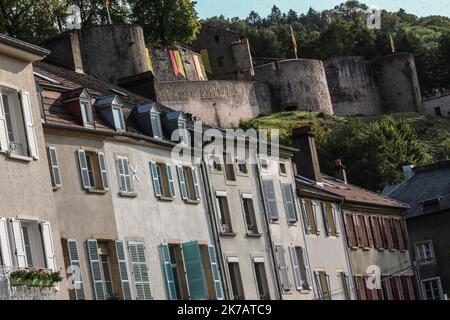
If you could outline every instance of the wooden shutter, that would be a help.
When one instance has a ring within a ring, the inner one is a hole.
[[[0,96],[0,149],[2,152],[6,152],[9,148],[9,142],[8,131],[5,113],[3,103],[3,99],[1,93]]]
[[[129,242],[128,246],[129,246],[130,259],[134,277],[134,282],[136,290],[136,298],[139,300],[151,300],[151,291],[149,277],[144,244],[141,242]]]
[[[172,263],[171,261],[169,248],[168,244],[164,243],[160,245],[160,254],[162,265],[165,275],[167,287],[168,295],[170,300],[177,300],[177,295],[174,277],[172,267]]]
[[[217,255],[216,257],[215,247],[209,244],[208,248],[208,252],[211,266],[211,270],[213,278],[215,291],[217,300],[223,300],[224,298],[222,287],[221,279],[217,261]]]
[[[156,198],[161,196],[161,186],[159,182],[159,176],[157,168],[156,163],[155,161],[150,161],[150,166],[153,183],[153,187]]]
[[[24,268],[28,266],[27,258],[25,248],[21,224],[20,220],[12,219],[10,221],[11,225],[13,240],[13,242],[15,246],[15,253],[17,261],[17,266],[20,268]]]
[[[347,242],[350,247],[354,246],[355,245],[353,242],[352,236],[349,223],[352,223],[352,216],[348,214],[344,214],[344,219],[343,219],[345,231],[346,231]]]
[[[289,291],[291,290],[289,280],[287,269],[287,264],[286,264],[284,248],[280,245],[276,245],[278,246],[275,246],[276,255],[278,266],[278,270],[281,282],[282,290],[285,291]]]
[[[62,184],[61,179],[60,171],[59,167],[59,163],[56,150],[54,147],[49,147],[48,149],[51,168],[52,178],[52,183],[54,187],[61,187]]]
[[[311,233],[311,224],[309,219],[309,215],[307,209],[306,201],[303,199],[301,199],[301,206],[303,218],[304,223],[305,231],[307,234]]]
[[[166,164],[166,169],[168,180],[169,187],[170,193],[172,198],[175,198],[175,189],[173,176],[172,167],[170,164]]]
[[[52,235],[51,227],[50,223],[46,222],[40,224],[40,228],[41,232],[43,246],[45,255],[46,267],[52,271],[56,271],[56,260]]]
[[[382,217],[378,217],[379,227],[380,225],[380,230],[382,245],[384,249],[389,249],[389,242],[387,236],[386,230],[384,224],[384,220]]]
[[[193,241],[191,242],[183,243],[182,248],[185,268],[188,285],[189,289],[190,299],[195,300],[208,300],[208,293],[202,260],[199,246],[197,241]]]
[[[104,281],[104,277],[101,263],[100,258],[98,251],[98,244],[96,239],[90,239],[86,241],[89,260],[90,266],[91,275],[95,297],[96,300],[106,300],[106,291]]]
[[[302,285],[302,279],[300,271],[299,260],[297,254],[296,249],[297,248],[289,246],[289,250],[292,266],[293,274],[295,282],[296,288],[297,290],[301,290],[303,286]]]
[[[122,240],[116,240],[115,243],[116,255],[118,264],[118,268],[122,290],[123,300],[132,300],[132,297],[129,277],[128,274],[126,257],[125,253],[124,244]]]
[[[288,222],[293,223],[297,222],[297,216],[295,208],[295,205],[293,197],[292,186],[289,184],[283,184],[282,187],[282,195],[288,221]]]
[[[340,236],[341,232],[340,221],[340,210],[338,206],[333,204],[331,207],[332,213],[333,218],[335,227],[336,235],[336,236]]]
[[[0,218],[0,250],[1,256],[3,263],[6,267],[10,267],[13,266],[11,254],[11,249],[10,245],[8,228],[7,221],[5,218]]]
[[[201,200],[201,196],[200,185],[199,180],[198,167],[194,166],[192,168],[192,174],[194,186],[195,191],[196,195],[196,199],[199,201]]]
[[[393,248],[398,250],[400,248],[399,243],[399,241],[395,224],[396,223],[395,219],[390,219],[388,220],[390,231],[392,236],[393,242]]]
[[[79,149],[77,153],[78,153],[78,157],[80,169],[80,173],[82,178],[83,187],[84,189],[88,189],[91,188],[91,185],[88,170],[87,161],[85,153],[85,151],[81,149]]]
[[[278,210],[277,206],[275,193],[274,184],[272,180],[264,180],[263,183],[264,190],[267,207],[269,214],[271,220],[278,220],[279,218]]]
[[[22,107],[24,121],[26,134],[28,143],[29,155],[35,159],[38,159],[38,147],[33,116],[29,93],[22,90],[19,94]]]
[[[187,188],[185,178],[183,166],[177,165],[177,172],[180,188],[181,196],[183,200],[187,200]]]
[[[331,236],[332,235],[331,231],[331,225],[329,220],[328,222],[327,208],[326,204],[322,202],[320,202],[320,204],[324,225],[325,232],[327,236]]]
[[[404,250],[408,250],[409,246],[408,239],[407,228],[406,223],[404,219],[401,219],[400,222],[400,224],[402,236],[404,246]]]
[[[359,221],[359,216],[357,215],[352,215],[353,224],[356,237],[357,245],[361,247],[364,245],[361,232],[362,230]]]
[[[375,248],[380,249],[384,248],[383,247],[382,243],[382,239],[380,238],[381,234],[381,229],[377,228],[377,226],[378,218],[373,216],[369,218],[369,220],[373,235]]]
[[[364,216],[365,228],[365,230],[367,235],[369,246],[370,247],[374,247],[374,240],[371,226],[370,217],[368,216]]]
[[[75,296],[75,300],[85,300],[85,294],[82,274],[79,255],[78,251],[77,242],[75,239],[67,239],[67,245],[69,260],[70,268],[71,266],[73,277],[74,275],[73,281]]]
[[[98,151],[97,156],[99,165],[101,176],[102,183],[104,191],[105,190],[109,190],[109,185],[106,168],[105,158],[103,153],[99,152]]]

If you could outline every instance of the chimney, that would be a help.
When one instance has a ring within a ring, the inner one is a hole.
[[[342,164],[342,160],[341,159],[337,159],[336,161],[335,159],[336,171],[336,178],[342,181],[346,184],[347,184],[348,180],[347,182],[346,167]]]
[[[304,127],[295,128],[292,133],[293,139],[293,147],[300,150],[294,154],[294,161],[297,168],[298,174],[312,180],[316,182],[322,182],[322,178],[316,149],[314,134],[310,126],[302,126]]]
[[[411,165],[404,165],[402,168],[404,176],[405,181],[406,180],[410,178],[413,174],[413,167],[415,166]]]
[[[45,41],[40,45],[51,51],[51,55],[48,55],[46,59],[53,62],[71,69],[79,73],[83,73],[83,63],[81,53],[80,43],[78,35],[76,32],[68,32],[58,36]]]

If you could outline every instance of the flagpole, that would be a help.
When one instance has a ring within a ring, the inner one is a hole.
[[[292,26],[290,26],[291,35],[292,41],[295,57],[295,59],[298,59],[297,44],[294,32]]]
[[[108,20],[109,24],[112,25],[110,13],[109,8],[109,0],[105,0],[105,4],[107,12]]]

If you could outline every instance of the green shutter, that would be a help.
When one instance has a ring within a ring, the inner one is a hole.
[[[184,170],[182,166],[177,165],[177,172],[180,186],[181,194],[183,200],[187,200],[187,192],[186,183],[185,179]]]
[[[109,186],[107,174],[105,161],[104,156],[104,154],[100,152],[97,153],[98,160],[101,176],[103,188],[105,190],[109,190]]]
[[[170,193],[172,198],[175,198],[175,189],[173,176],[172,167],[170,164],[166,164],[166,168],[169,185]]]
[[[160,245],[160,254],[163,267],[165,274],[168,292],[169,298],[171,300],[177,300],[177,295],[172,266],[168,244],[164,243]]]
[[[185,267],[189,290],[190,295],[190,299],[195,300],[208,300],[208,293],[202,260],[200,249],[199,245],[197,241],[192,242],[184,243],[182,247]]]
[[[156,198],[161,196],[161,187],[159,181],[159,177],[158,172],[156,167],[156,163],[154,161],[150,161],[150,166],[153,183],[153,187]]]
[[[200,187],[198,179],[198,171],[197,167],[193,166],[192,169],[192,173],[194,186],[195,188],[196,198],[198,201],[201,200],[201,196]]]
[[[215,291],[216,293],[216,299],[219,300],[224,300],[222,288],[221,279],[218,267],[217,259],[215,249],[215,247],[209,244],[208,249],[209,257],[211,266],[211,270],[213,278]]]
[[[120,280],[122,289],[123,299],[126,300],[132,300],[132,298],[129,278],[128,274],[126,258],[125,255],[124,244],[122,240],[116,240],[115,243],[116,252],[119,272]]]

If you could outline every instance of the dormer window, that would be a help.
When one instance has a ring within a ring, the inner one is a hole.
[[[124,120],[122,107],[120,106],[112,106],[113,114],[115,129],[117,130],[125,130],[125,125]]]
[[[135,117],[136,121],[144,132],[148,135],[158,139],[162,139],[163,135],[161,121],[161,112],[158,106],[154,103],[148,104],[142,105],[137,107],[137,113]]]
[[[85,126],[92,126],[94,125],[94,121],[93,116],[91,102],[88,100],[84,100],[80,99],[80,103],[81,113],[84,127]]]
[[[151,112],[150,116],[151,120],[151,124],[153,132],[153,137],[161,139],[162,137],[162,130],[161,125],[160,114],[156,112]]]
[[[187,144],[189,143],[189,139],[188,134],[186,123],[184,119],[180,119],[178,122],[179,132],[179,138],[181,143]]]

